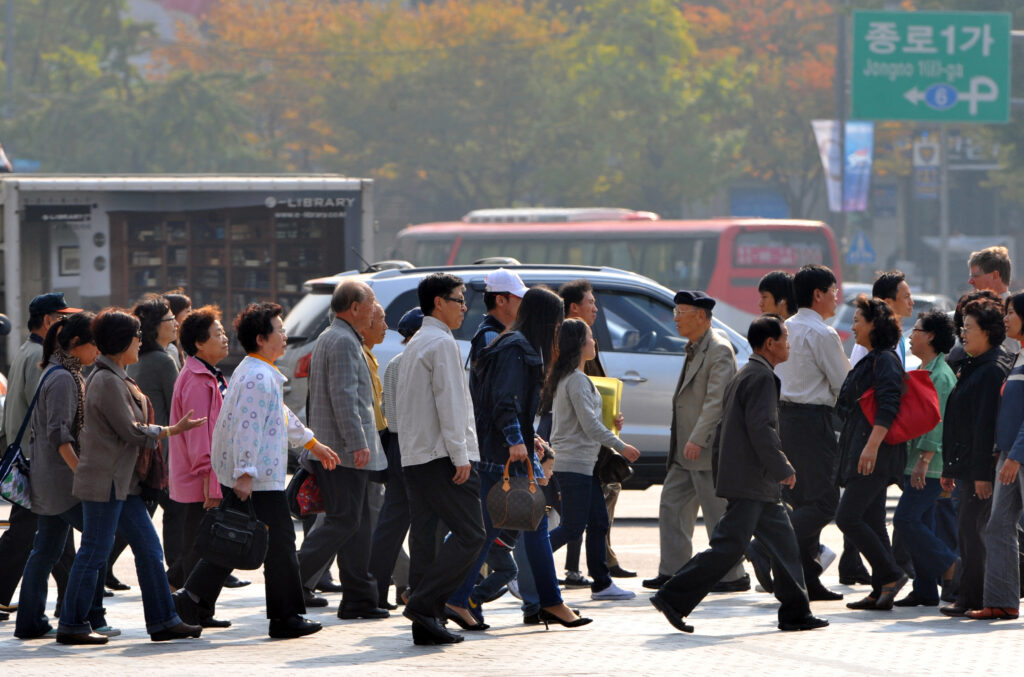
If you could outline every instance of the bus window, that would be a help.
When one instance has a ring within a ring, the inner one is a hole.
[[[673,289],[706,289],[713,270],[717,249],[716,241],[712,238],[680,237],[673,240],[643,240],[635,244],[635,249],[638,253],[632,270],[657,280]]]
[[[415,254],[410,256],[404,247],[401,256],[416,262],[417,265],[424,266],[432,266],[447,265],[453,244],[449,241],[424,240],[415,244]]]
[[[779,229],[775,228],[741,232],[736,236],[733,251],[733,263],[737,267],[796,269],[806,264],[819,264],[834,268],[828,240],[824,233],[817,229]]]

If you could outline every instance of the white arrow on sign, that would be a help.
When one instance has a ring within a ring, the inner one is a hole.
[[[925,99],[925,93],[915,86],[911,89],[904,93],[904,96],[911,104],[916,105]]]
[[[971,77],[969,84],[969,90],[965,92],[958,91],[950,85],[943,83],[931,85],[927,90],[921,91],[916,86],[906,91],[903,95],[912,105],[916,106],[923,101],[927,106],[936,110],[944,111],[961,102],[967,102],[969,106],[969,113],[972,117],[978,114],[978,104],[992,102],[998,100],[999,87],[991,78],[984,76]]]

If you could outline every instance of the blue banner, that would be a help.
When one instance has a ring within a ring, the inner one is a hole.
[[[874,122],[847,121],[845,145],[846,160],[844,175],[844,212],[867,211],[873,155],[874,137]]]

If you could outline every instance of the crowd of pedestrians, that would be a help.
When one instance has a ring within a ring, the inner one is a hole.
[[[619,436],[624,418],[607,419],[593,376],[605,376],[592,328],[598,309],[588,281],[528,289],[513,271],[498,269],[486,279],[485,314],[464,357],[453,333],[466,321],[466,285],[451,273],[431,273],[418,284],[418,305],[397,323],[405,349],[381,369],[373,352],[389,328],[371,287],[354,279],[339,283],[331,299],[332,322],[317,339],[310,358],[308,425],[283,403],[285,377],[274,365],[286,347],[280,305],[251,303],[232,324],[245,356],[228,379],[217,366],[230,354],[220,309],[197,308],[182,292],[144,298],[130,312],[112,307],[95,314],[67,306],[61,293],[43,294],[29,304],[29,337],[13,360],[3,429],[8,445],[21,427],[31,466],[31,509],[12,505],[9,528],[0,539],[0,621],[16,610],[16,638],[52,637],[63,644],[104,644],[121,633],[106,619],[103,597],[124,587],[111,570],[122,548],[132,548],[148,633],[154,641],[185,639],[232,623],[214,614],[223,587],[246,584],[220,564],[204,559],[196,541],[205,512],[220,507],[251,511],[269,529],[264,574],[269,636],[288,639],[318,632],[322,625],[304,617],[308,606],[325,606],[330,566],[338,561],[341,619],[384,619],[402,603],[416,645],[462,642],[449,623],[471,632],[487,631],[484,606],[511,588],[522,600],[523,622],[579,628],[592,621],[564,603],[559,584],[589,586],[593,600],[620,601],[636,597],[613,579],[635,576],[615,558],[610,533],[619,484],[602,480],[597,461],[610,453],[635,463],[642,451]],[[866,596],[846,604],[857,611],[940,605],[944,615],[981,619],[1017,618],[1021,586],[1018,528],[1024,509],[1024,361],[1024,294],[1009,294],[1010,260],[1004,247],[972,254],[969,264],[974,291],[961,299],[953,317],[937,310],[920,314],[906,337],[901,322],[914,316],[910,284],[898,270],[879,274],[871,295],[856,298],[850,356],[829,321],[839,306],[837,277],[824,265],[767,274],[759,285],[761,314],[746,331],[753,357],[739,370],[732,344],[711,325],[716,301],[698,289],[677,292],[673,316],[686,356],[672,399],[671,440],[659,513],[660,560],[650,603],[678,630],[693,632],[687,618],[707,594],[749,590],[748,560],[761,590],[778,598],[781,631],[827,627],[810,603],[843,598],[820,581],[836,555],[821,544],[821,530],[833,520],[845,536],[839,579],[870,585]],[[488,511],[487,495],[507,474],[532,476],[561,521],[552,529],[545,513],[534,530],[504,530]],[[928,373],[942,421],[909,443],[886,437],[903,410],[908,358]],[[289,447],[294,448],[323,505],[297,550],[287,472]],[[710,548],[694,556],[692,542],[699,509],[710,537]],[[890,532],[885,501],[893,484],[903,489]],[[47,578],[57,579],[56,628],[47,615]],[[553,552],[567,546],[566,577],[558,580]],[[163,509],[162,539],[151,521],[157,506]],[[579,568],[581,542],[586,546],[586,575]],[[871,414],[861,405],[868,394],[878,406]]]

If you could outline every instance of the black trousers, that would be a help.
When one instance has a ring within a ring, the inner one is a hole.
[[[877,597],[881,592],[882,587],[899,579],[903,573],[896,561],[886,527],[886,496],[888,484],[887,478],[873,474],[851,478],[847,483],[841,498],[836,515],[836,525],[868,561],[871,567],[872,585],[872,596]]]
[[[305,587],[313,589],[336,554],[343,588],[342,607],[376,607],[378,600],[377,586],[369,573],[371,530],[367,490],[371,472],[338,466],[333,470],[327,470],[319,463],[314,463],[314,474],[323,498],[325,510],[323,523],[309,532],[298,553],[300,579]]]
[[[266,608],[267,617],[271,619],[284,619],[306,613],[295,548],[295,532],[284,491],[254,491],[249,499],[258,518],[269,526],[268,552],[264,565]],[[184,584],[187,591],[198,597],[200,606],[212,615],[216,601],[231,570],[200,559]],[[224,497],[222,506],[247,511],[247,507],[229,487],[222,487]]]
[[[960,485],[960,494],[958,520],[958,543],[961,562],[960,569],[959,590],[957,596],[957,604],[968,609],[980,609],[984,606],[983,599],[986,552],[984,533],[991,513],[992,499],[980,499],[975,495],[973,481],[957,479]]]
[[[779,621],[797,621],[810,615],[809,601],[798,550],[797,540],[786,508],[779,502],[767,502],[743,499],[730,499],[724,514],[714,529],[708,549],[691,558],[657,593],[684,616],[688,616],[718,581],[741,560],[752,536],[756,536],[761,546],[767,550],[773,560],[774,594],[781,604],[778,613]]]
[[[780,439],[799,480],[794,488],[782,487],[782,498],[792,509],[790,517],[797,540],[807,586],[816,586],[822,569],[816,561],[819,551],[821,530],[834,518],[839,500],[839,490],[836,482],[839,458],[839,452],[832,419],[832,408],[823,406],[780,403]]]
[[[169,584],[176,588],[182,587],[187,578],[200,559],[199,553],[195,550],[195,541],[204,512],[203,502],[177,503],[177,513],[180,518],[180,529],[182,537],[182,553],[170,567],[167,573]]]
[[[385,429],[380,434],[388,465],[384,500],[371,540],[371,551],[369,563],[369,572],[376,582],[379,607],[387,603],[388,591],[396,562],[410,527],[409,500],[403,471],[397,434]]]
[[[445,603],[466,578],[476,561],[486,539],[480,500],[480,481],[475,467],[471,470],[469,479],[459,486],[453,482],[455,467],[448,458],[442,458],[424,464],[404,467],[411,519],[410,540],[410,570],[409,579],[412,590],[407,607],[419,613],[442,617]],[[446,524],[450,532],[449,537],[438,547],[436,534],[439,522]]]

